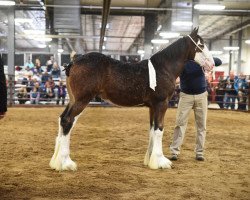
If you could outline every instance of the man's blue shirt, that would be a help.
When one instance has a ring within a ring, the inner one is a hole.
[[[180,76],[180,82],[181,92],[183,92],[187,94],[195,95],[203,93],[206,91],[207,87],[205,75],[201,66],[194,61],[191,60],[186,63],[183,71],[181,75]]]

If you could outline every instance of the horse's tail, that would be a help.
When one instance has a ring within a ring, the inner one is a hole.
[[[63,64],[64,70],[62,71],[65,71],[66,76],[69,77],[70,70],[75,61],[77,61],[79,58],[80,60],[83,55],[81,54],[76,54],[76,53],[74,50],[70,55],[70,60],[71,60],[68,64],[64,63],[66,64]]]

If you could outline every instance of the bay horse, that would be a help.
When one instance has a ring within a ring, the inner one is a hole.
[[[124,63],[106,56],[100,53],[92,52],[73,59],[73,60],[66,68],[66,77],[67,88],[70,99],[68,104],[59,118],[59,131],[56,139],[55,150],[50,163],[51,168],[59,171],[64,170],[76,170],[78,165],[70,159],[70,137],[71,131],[81,113],[92,99],[98,95],[110,101],[115,104],[122,106],[130,106],[143,105],[149,107],[150,124],[149,139],[149,145],[144,160],[144,164],[148,166],[152,169],[167,168],[171,168],[172,162],[163,155],[162,146],[162,140],[164,128],[164,119],[165,113],[168,107],[168,103],[175,89],[176,78],[182,73],[186,60],[195,60],[198,54],[203,54],[204,42],[202,38],[198,35],[198,30],[196,27],[190,34],[179,39],[166,48],[153,55],[150,60],[154,67],[156,74],[157,85],[154,90],[149,87],[149,73],[148,66],[149,60],[143,60],[137,63]],[[210,55],[202,55],[206,60],[205,64],[212,66],[213,62]],[[201,61],[201,59],[197,59],[197,63],[204,65]]]

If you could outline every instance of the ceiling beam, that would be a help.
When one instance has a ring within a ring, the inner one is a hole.
[[[218,40],[224,36],[228,34],[233,34],[239,31],[244,29],[249,26],[250,26],[250,19],[245,21],[244,22],[237,25],[226,30],[219,34],[209,38],[207,39],[214,40]]]
[[[99,51],[100,52],[102,52],[102,48],[104,40],[105,32],[107,23],[110,10],[111,0],[104,0],[103,2],[102,17],[102,23],[100,33]]]

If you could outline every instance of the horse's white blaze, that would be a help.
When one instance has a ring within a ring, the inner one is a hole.
[[[163,131],[161,131],[158,129],[154,131],[152,139],[153,143],[153,147],[151,155],[149,161],[148,166],[152,169],[167,168],[171,168],[172,162],[163,155],[162,147],[162,143]]]
[[[148,165],[150,159],[151,153],[152,155],[153,144],[153,140],[154,128],[151,128],[150,132],[149,130],[149,141],[148,148],[146,154],[144,158],[144,165]]]
[[[69,155],[70,153],[70,137],[71,131],[73,128],[77,120],[80,115],[79,115],[74,118],[74,122],[69,132],[66,136],[64,134],[63,136],[62,128],[60,124],[61,119],[59,117],[59,130],[58,135],[56,139],[55,150],[50,162],[50,166],[51,168],[59,171],[66,170],[73,170],[73,171],[77,169],[77,167],[76,163],[72,161]]]

